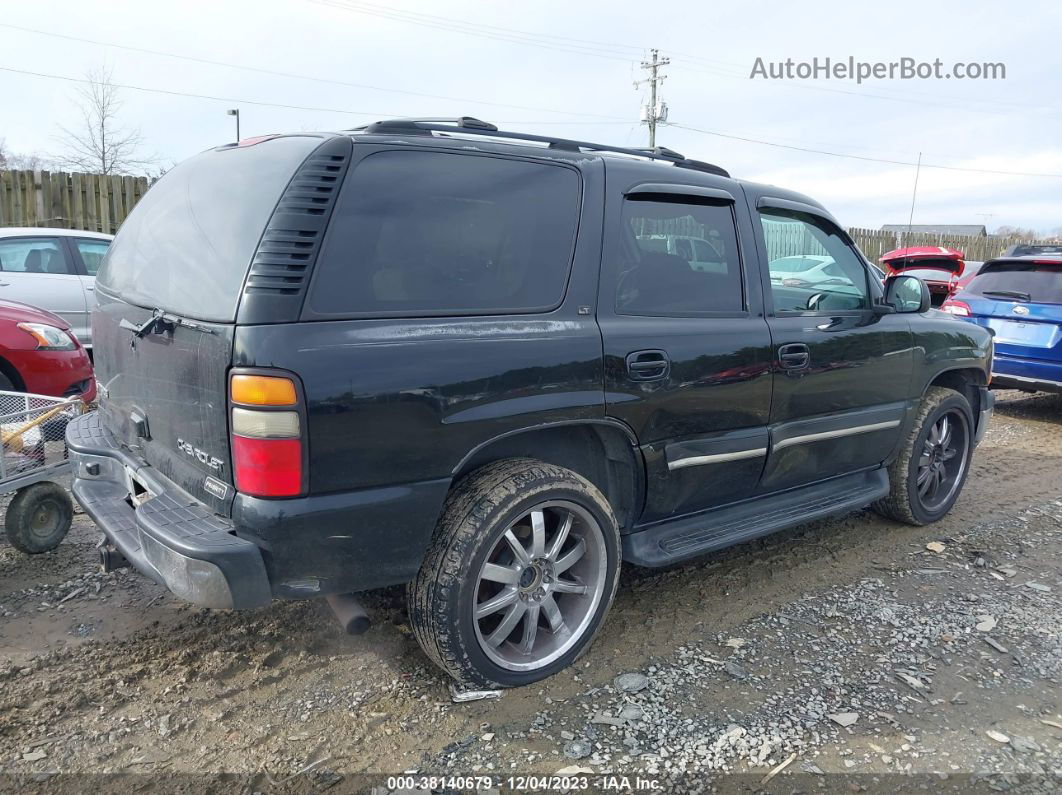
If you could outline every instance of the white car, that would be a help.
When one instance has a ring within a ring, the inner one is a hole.
[[[57,314],[69,323],[73,332],[88,350],[92,347],[90,316],[96,305],[94,290],[95,275],[114,236],[78,230],[30,227],[0,228],[0,299],[19,301]]]
[[[693,270],[709,272],[726,273],[726,266],[721,255],[717,249],[717,244],[704,238],[685,235],[667,234],[646,234],[637,236],[638,246],[644,251],[666,253],[678,256],[687,261]]]

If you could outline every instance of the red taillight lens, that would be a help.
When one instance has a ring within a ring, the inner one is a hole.
[[[272,497],[285,497],[298,496],[302,491],[302,444],[300,439],[269,439],[245,437],[234,435],[232,441],[234,464],[235,486],[239,492],[253,496]]]
[[[286,374],[254,372],[250,374],[234,373],[230,380],[230,398],[232,405],[230,416],[234,481],[237,491],[251,496],[270,497],[292,497],[304,494],[304,433],[299,394],[295,380]]]
[[[971,307],[966,303],[962,301],[952,300],[947,300],[942,304],[941,309],[946,312],[958,317],[970,317],[972,313]]]

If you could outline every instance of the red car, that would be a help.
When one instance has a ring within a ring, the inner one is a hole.
[[[55,314],[17,302],[0,300],[0,390],[18,391],[58,397],[79,397],[88,404],[96,398],[96,385],[91,361],[85,349],[71,332],[69,324]]]
[[[959,278],[965,270],[965,258],[963,252],[955,249],[937,246],[918,246],[898,249],[888,252],[881,256],[880,260],[888,276],[904,273],[921,278],[929,288],[933,307],[938,307],[955,292],[959,284]]]

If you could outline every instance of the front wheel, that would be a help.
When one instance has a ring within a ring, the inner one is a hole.
[[[972,411],[968,400],[960,392],[940,387],[931,387],[924,396],[911,431],[898,456],[889,469],[891,493],[875,505],[876,509],[885,516],[914,525],[924,525],[938,520],[951,510],[965,482],[973,449],[973,430]]]
[[[589,645],[602,624],[615,594],[619,576],[620,544],[617,522],[606,499],[592,483],[568,469],[529,459],[510,459],[485,466],[459,483],[451,493],[420,572],[407,591],[410,619],[415,635],[429,657],[462,684],[485,687],[521,686],[546,678],[572,663]]]

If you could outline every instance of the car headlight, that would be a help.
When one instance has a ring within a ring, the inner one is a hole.
[[[35,323],[17,323],[19,328],[32,336],[37,342],[37,350],[61,351],[72,350],[77,346],[74,338],[64,330],[51,325]]]

